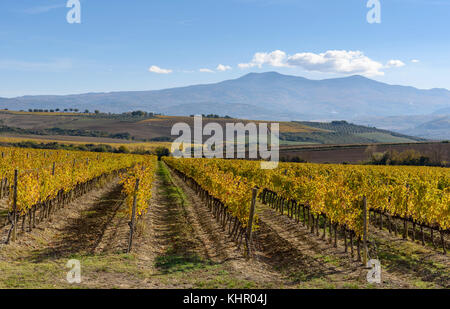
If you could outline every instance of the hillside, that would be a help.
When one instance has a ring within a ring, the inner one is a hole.
[[[151,91],[116,92],[58,96],[27,96],[8,99],[0,98],[0,107],[13,109],[46,108],[73,108],[94,110],[98,109],[104,112],[123,112],[133,110],[142,110],[173,115],[187,115],[195,113],[212,113],[248,119],[297,120],[330,119],[351,119],[367,116],[376,117],[400,115],[416,115],[427,114],[448,109],[450,102],[450,91],[443,89],[422,90],[411,87],[390,85],[359,76],[319,80],[311,80],[301,77],[285,75],[274,72],[251,73],[236,79],[210,84]]]
[[[193,117],[181,116],[149,116],[145,117],[137,116],[124,116],[103,114],[47,113],[37,113],[0,111],[0,135],[5,136],[30,138],[34,136],[40,139],[46,136],[48,138],[58,136],[77,136],[91,142],[96,138],[100,141],[110,142],[115,139],[122,142],[126,140],[167,142],[172,140],[176,137],[171,135],[171,130],[174,124],[181,122],[186,123],[193,127]],[[280,122],[280,139],[282,145],[315,144],[350,144],[373,143],[397,143],[422,141],[422,139],[367,127],[355,125],[343,121],[335,122],[329,123],[305,122]],[[241,122],[245,124],[249,122],[261,122],[251,120],[223,118],[203,118],[204,125],[210,122],[217,122],[223,127],[230,122]]]
[[[308,139],[312,142],[317,142],[321,144],[330,144],[337,143],[341,144],[352,143],[407,143],[413,141],[421,141],[424,139],[409,136],[385,130],[381,130],[374,127],[368,127],[354,124],[343,121],[334,121],[330,122],[299,122],[300,124],[318,129],[324,130],[328,131],[326,133],[322,132],[313,132],[307,135],[306,134],[287,137],[291,140],[297,140],[304,137]],[[287,135],[283,133],[282,136],[284,137]]]

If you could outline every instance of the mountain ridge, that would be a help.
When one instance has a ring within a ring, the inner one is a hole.
[[[450,91],[445,89],[418,89],[412,86],[390,85],[358,75],[354,75],[346,77],[317,80],[308,79],[300,76],[286,75],[274,71],[262,73],[249,73],[238,78],[210,84],[202,84],[156,90],[99,92],[93,92],[80,94],[25,96],[13,98],[0,98],[0,107],[25,110],[38,108],[51,109],[73,108],[94,110],[98,109],[105,112],[124,112],[137,109],[174,115],[185,115],[207,111],[217,114],[229,114],[234,117],[253,119],[255,112],[268,120],[306,120],[323,119],[328,120],[339,119],[352,120],[365,116],[380,117],[400,115],[416,115],[427,114],[450,108]]]
[[[423,88],[418,88],[413,86],[396,84],[390,84],[374,80],[358,74],[348,76],[322,79],[310,79],[300,76],[284,74],[274,71],[266,71],[268,72],[258,73],[254,72],[248,73],[240,77],[213,83],[205,83],[181,86],[149,90],[131,90],[109,91],[95,91],[79,93],[72,93],[56,95],[51,94],[37,95],[26,95],[13,97],[9,98],[0,96],[0,99],[16,99],[34,97],[59,97],[70,96],[91,95],[106,94],[129,93],[136,93],[159,92],[168,90],[172,90],[195,87],[198,86],[207,86],[219,84],[231,81],[236,81],[245,79],[249,77],[265,75],[269,75],[299,79],[312,82],[320,82],[342,80],[363,80],[388,86],[409,88],[421,91],[431,91],[450,92],[450,89],[442,88],[431,88],[427,89]]]

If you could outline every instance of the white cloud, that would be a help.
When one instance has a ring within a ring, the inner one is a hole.
[[[260,68],[264,65],[268,65],[274,67],[299,67],[308,71],[314,71],[327,73],[346,74],[359,74],[369,76],[377,76],[384,75],[383,68],[400,67],[405,65],[401,60],[391,60],[385,65],[366,56],[360,51],[331,50],[321,53],[314,53],[308,52],[298,53],[291,55],[287,55],[285,51],[277,50],[269,53],[263,52],[256,53],[251,61],[247,63],[242,63],[238,65],[241,69],[256,67]]]
[[[391,60],[387,62],[386,67],[386,68],[399,67],[405,66],[405,63],[399,60]]]
[[[260,68],[265,64],[276,67],[283,67],[287,66],[286,62],[286,58],[287,56],[285,52],[280,50],[277,50],[270,53],[260,52],[255,54],[251,62],[247,63],[241,63],[237,65],[242,69],[249,68],[257,66]]]
[[[199,69],[199,72],[208,73],[214,73],[214,71],[210,69],[206,68],[203,68]]]
[[[418,63],[421,61],[417,59],[414,59],[410,61],[413,63]]]
[[[250,63],[239,63],[238,66],[239,68],[244,69],[250,68],[254,66],[255,65],[253,65]]]
[[[229,70],[233,69],[231,67],[231,66],[220,64],[216,67],[216,70],[223,72]]]
[[[367,57],[360,51],[330,50],[320,54],[310,53],[298,53],[288,57],[288,64],[291,66],[297,66],[310,71],[325,72],[343,74],[360,74],[370,76],[385,75],[381,70],[384,66],[382,64]]]
[[[173,72],[172,70],[168,69],[163,69],[157,66],[153,65],[149,68],[149,71],[154,73],[161,74],[169,74]]]

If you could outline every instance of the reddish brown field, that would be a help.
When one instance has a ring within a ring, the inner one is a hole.
[[[369,152],[367,150],[369,146],[377,152],[383,152],[391,150],[400,152],[412,149],[433,159],[437,158],[441,161],[450,161],[450,143],[439,143],[422,143],[400,144],[384,144],[362,145],[329,145],[319,146],[315,145],[311,146],[291,146],[281,147],[280,157],[292,159],[294,157],[299,157],[302,159],[312,163],[341,163],[345,162],[354,164],[363,162],[368,160],[370,156]]]
[[[103,118],[88,117],[82,114],[41,113],[11,112],[4,111],[0,113],[0,124],[11,127],[27,129],[46,129],[53,128],[86,130],[107,132],[114,134],[126,132],[137,139],[150,139],[158,137],[172,137],[171,132],[172,127],[177,123],[187,123],[192,129],[194,126],[194,121],[193,117],[162,116],[139,121],[131,120],[123,120]],[[298,123],[284,122],[280,122],[280,132],[286,132],[297,133],[324,132],[325,130],[309,127]],[[230,122],[237,122],[247,124],[250,120],[217,118],[203,118],[203,125],[213,122],[218,123],[223,127]],[[260,121],[250,121],[258,124]]]

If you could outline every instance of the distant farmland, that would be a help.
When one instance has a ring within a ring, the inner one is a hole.
[[[424,155],[444,161],[450,162],[450,143],[434,142],[425,142],[423,143],[386,144],[373,144],[351,145],[329,145],[299,146],[287,146],[281,147],[280,153],[280,157],[292,160],[293,158],[297,157],[312,163],[343,163],[343,162],[356,164],[368,160],[370,155],[367,151],[369,146],[376,152],[383,152],[391,150],[399,152],[412,149]]]

